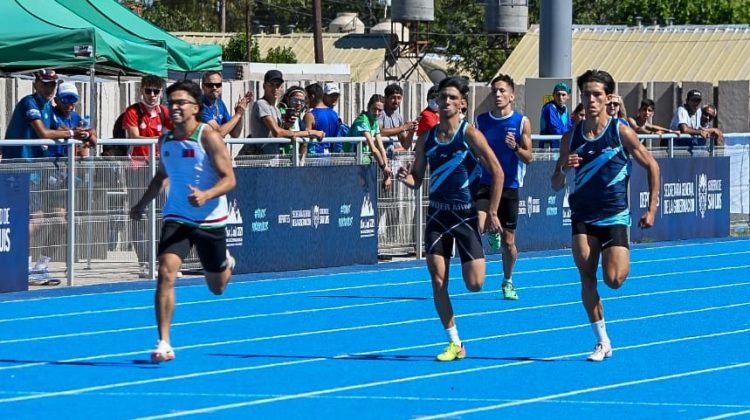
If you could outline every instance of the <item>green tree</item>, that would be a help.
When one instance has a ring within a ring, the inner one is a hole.
[[[247,62],[247,35],[243,32],[237,32],[229,41],[224,48],[222,57],[223,61],[236,61]],[[256,41],[253,38],[252,42],[251,57],[250,62],[260,62],[261,60],[259,47]]]
[[[293,64],[297,63],[297,58],[291,47],[285,47],[277,46],[269,50],[263,62],[272,63],[282,63]]]

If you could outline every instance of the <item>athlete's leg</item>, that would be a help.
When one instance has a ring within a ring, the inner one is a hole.
[[[603,280],[611,289],[617,289],[621,287],[629,273],[630,257],[630,253],[628,247],[618,246],[611,246],[602,250],[602,260]]]
[[[432,254],[428,254],[426,258],[428,270],[431,277],[434,304],[444,328],[447,329],[455,326],[455,322],[453,310],[448,292],[449,272],[449,268],[450,258],[442,255]]]
[[[462,263],[462,273],[465,284],[468,290],[472,292],[476,292],[480,291],[484,284],[486,268],[486,263],[484,258],[467,261]]]
[[[229,261],[229,255],[226,264],[225,263],[226,268],[222,271],[217,273],[206,272],[205,275],[208,286],[212,293],[216,295],[221,295],[226,288],[231,278],[233,266]]]
[[[575,234],[572,238],[572,252],[575,263],[579,271],[582,288],[581,294],[582,298],[582,302],[591,323],[603,320],[603,310],[600,298],[597,289],[597,280],[596,275],[599,257],[599,242],[597,238],[593,236],[582,234]]]
[[[502,258],[504,279],[511,279],[513,271],[517,258],[517,250],[515,240],[515,230],[504,228],[502,236]]]
[[[174,287],[177,274],[182,264],[182,260],[178,255],[166,252],[159,255],[159,266],[157,286],[155,298],[156,316],[159,335],[159,339],[170,344],[170,328],[175,307],[175,292]]]

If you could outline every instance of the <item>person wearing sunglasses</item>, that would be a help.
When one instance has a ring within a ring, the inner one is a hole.
[[[234,115],[230,115],[226,106],[221,98],[222,92],[222,76],[220,72],[216,71],[210,71],[203,74],[202,82],[203,104],[201,118],[204,123],[208,124],[217,131],[224,138],[227,134],[233,138],[239,137],[243,126],[242,122],[247,109],[248,105],[254,101],[254,92],[250,91],[246,92],[243,96],[239,97],[234,107]]]
[[[81,140],[86,139],[87,135],[85,131],[75,128],[58,127],[54,120],[53,113],[53,99],[57,90],[58,82],[58,76],[53,69],[43,69],[34,73],[35,80],[33,84],[34,93],[23,97],[15,107],[5,134],[5,139],[62,139],[75,138]],[[19,159],[29,160],[48,157],[48,146],[6,146],[1,148],[2,160]]]
[[[55,70],[47,68],[34,72],[33,93],[22,98],[15,107],[5,134],[5,139],[19,140],[28,139],[62,139],[75,138],[83,141],[87,134],[81,129],[71,129],[58,126],[53,117],[52,101],[57,90],[59,80]],[[53,243],[51,233],[39,229],[48,224],[44,218],[45,213],[60,213],[59,200],[50,200],[48,193],[52,188],[49,184],[49,178],[44,171],[31,170],[29,202],[29,282],[33,285],[58,285],[60,280],[51,278],[48,269],[49,258],[44,250],[40,253],[36,253],[37,243],[48,244]],[[2,162],[31,162],[48,157],[49,146],[3,146],[0,141]],[[33,253],[39,255],[37,263],[31,264]]]
[[[141,100],[137,103],[130,105],[126,110],[122,122],[122,126],[130,139],[155,139],[161,137],[166,128],[171,131],[174,127],[170,118],[168,110],[161,102],[164,81],[156,76],[148,75],[141,78]],[[130,147],[129,154],[136,165],[145,166],[149,153],[149,145],[139,145]]]
[[[122,127],[129,139],[156,139],[161,137],[165,131],[174,129],[167,107],[161,103],[164,82],[159,76],[147,75],[141,79],[141,101],[129,106],[122,117]],[[135,145],[129,147],[127,153],[130,157],[130,164],[125,170],[129,203],[134,203],[145,193],[148,176],[148,169],[149,145]],[[146,221],[141,220],[130,222],[130,235],[139,265],[138,277],[146,279],[151,277],[148,259],[149,258]],[[158,157],[159,151],[157,146],[156,151]]]
[[[96,145],[97,136],[95,129],[86,126],[89,124],[74,110],[80,99],[78,91],[74,83],[70,82],[63,82],[58,86],[57,93],[54,99],[54,118],[58,127],[70,129],[80,129],[88,134],[85,142],[76,147],[76,156],[82,157],[89,156],[89,152],[90,148]],[[61,157],[67,156],[67,147],[63,144],[49,147],[48,156]]]

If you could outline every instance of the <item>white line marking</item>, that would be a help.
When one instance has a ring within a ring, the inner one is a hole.
[[[463,415],[502,409],[504,408],[537,403],[553,399],[614,389],[649,383],[662,381],[711,373],[740,368],[750,367],[750,362],[739,363],[716,367],[683,372],[643,379],[628,381],[601,386],[580,389],[528,399],[464,410],[460,410],[428,416],[417,417],[422,420],[427,420],[438,419],[462,416]]]
[[[746,415],[750,414],[750,410],[742,410],[744,411],[739,411],[735,412],[727,413],[720,415],[709,417],[707,417],[701,420],[716,420],[734,417]]]
[[[98,391],[128,386],[185,379],[219,374],[240,372],[275,367],[325,361],[332,358],[317,358],[246,367],[200,372],[169,377],[118,383],[53,392],[48,392],[10,398],[0,399],[0,403],[21,401]],[[750,329],[743,329],[734,331],[717,333],[660,341],[652,343],[618,347],[617,351],[646,347],[650,345],[673,343],[701,338],[709,338],[748,332]],[[511,333],[492,337],[526,335],[586,327],[588,324],[577,325],[523,332]],[[433,347],[444,343],[431,343],[433,344],[380,350],[354,354],[354,357],[427,347]],[[257,341],[262,338],[235,340],[225,342],[211,343],[183,347],[180,349],[206,347],[244,342]],[[456,371],[456,373],[463,373],[531,363],[535,361],[523,361],[500,365],[468,369],[464,371]],[[750,305],[747,303],[726,306],[728,307],[704,308],[694,310],[694,312],[702,312],[746,305]],[[548,360],[554,360],[571,357],[578,357],[589,354],[587,352],[553,357]],[[649,315],[644,318],[652,318],[668,316],[673,313],[667,313]],[[353,355],[345,354],[332,357],[335,359],[344,359],[353,357]],[[608,322],[630,322],[639,320],[641,318],[632,318],[628,320],[613,320]],[[94,359],[90,357],[85,359],[74,359],[55,363],[62,363]],[[490,338],[476,338],[468,341],[477,341]],[[680,311],[679,315],[686,314],[693,311]],[[428,374],[425,378],[436,377]],[[396,380],[396,382],[405,382],[405,380]],[[50,364],[47,362],[34,365]],[[278,398],[290,399],[285,396]],[[326,394],[337,391],[321,393]],[[449,372],[445,375],[455,373]],[[388,326],[384,324],[378,326]]]
[[[154,328],[153,324],[139,326],[104,330],[90,331],[13,339],[0,340],[0,345],[79,337],[95,336],[99,335],[148,330]],[[749,282],[711,286],[669,290],[637,294],[613,296],[601,299],[605,301],[654,296],[669,294],[747,286]],[[280,316],[291,315],[290,310],[274,313],[255,314],[231,317],[206,319],[172,324],[173,329],[184,326],[208,324],[242,320],[261,317]],[[457,318],[491,315],[495,314],[557,307],[580,304],[580,300],[566,302],[522,307],[456,315]],[[435,317],[425,318],[394,322],[382,325],[402,325],[420,322],[433,322]],[[319,330],[327,332],[354,330],[374,327],[370,325],[330,330]],[[406,301],[387,301],[364,304],[369,306],[402,303]],[[314,332],[287,334],[284,338],[296,336],[312,335],[320,332]],[[455,295],[469,295],[473,293],[469,292]],[[321,311],[321,309],[313,309],[312,312]],[[346,305],[352,307],[356,305]]]
[[[327,277],[348,276],[354,274],[383,273],[416,270],[424,271],[424,265],[414,267],[382,268],[321,274],[292,276],[272,278],[262,278],[237,282],[234,287],[244,287],[259,283],[283,281],[292,281]],[[97,296],[147,292],[153,294],[153,288],[126,290],[119,291],[90,293],[12,300],[0,301],[0,305],[18,303]],[[646,252],[650,253],[654,250],[662,249],[699,247],[703,253],[706,246],[719,245],[730,243],[739,243],[743,245],[750,240],[740,239],[729,239],[731,240],[719,241],[699,242],[687,244],[675,244],[633,248],[631,254]],[[537,261],[572,257],[567,253],[558,255],[526,257],[522,261]],[[190,285],[188,286],[180,286],[181,289],[204,287],[206,285]],[[501,260],[493,257],[493,261],[488,261],[488,264],[501,264]],[[375,267],[382,267],[392,263],[381,263]],[[249,273],[253,275],[259,275],[263,273]],[[451,265],[460,268],[457,263]],[[637,264],[637,260],[630,263]],[[392,262],[396,265],[401,262]],[[681,256],[674,259],[680,260]],[[558,251],[565,251],[564,248]]]
[[[219,411],[291,400],[354,390],[415,381],[492,370],[529,364],[538,362],[533,360],[528,360],[466,369],[405,377],[325,389],[250,401],[215,406],[192,410],[188,410],[161,415],[140,418],[140,420],[146,420],[170,418],[190,415],[212,413]],[[719,336],[724,335],[739,334],[749,331],[745,330],[710,334],[703,336],[682,337],[677,339],[665,340],[617,348],[618,352],[637,348],[641,348]],[[691,374],[707,373],[709,371],[715,371],[750,366],[750,362],[709,369],[704,369]],[[590,352],[563,355],[540,359],[546,361],[585,356]],[[685,373],[668,376],[672,377],[689,376]],[[508,404],[520,405],[520,401]]]

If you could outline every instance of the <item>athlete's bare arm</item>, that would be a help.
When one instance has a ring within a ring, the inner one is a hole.
[[[412,165],[399,167],[397,175],[398,180],[402,182],[410,188],[415,189],[419,188],[422,184],[427,164],[425,153],[424,144],[430,131],[427,131],[420,136],[416,142],[415,155],[415,159]]]
[[[570,152],[570,140],[572,132],[569,132],[562,136],[559,152],[559,156],[553,173],[551,179],[551,186],[554,191],[559,191],[565,184],[565,171],[571,168],[579,167],[581,158],[576,154]]]
[[[156,174],[154,175],[142,197],[130,210],[130,217],[134,220],[140,220],[145,209],[148,205],[161,191],[165,181],[168,179],[166,170],[160,160]]]
[[[489,146],[485,137],[480,130],[471,125],[467,127],[465,139],[471,150],[478,159],[483,168],[489,171],[492,175],[493,181],[491,187],[490,201],[485,232],[502,232],[497,212],[502,194],[504,182],[504,173],[493,151]]]
[[[619,130],[622,141],[624,147],[637,163],[646,169],[648,175],[649,191],[649,204],[647,209],[640,219],[639,224],[640,228],[650,228],[654,222],[659,197],[660,169],[657,162],[643,144],[639,140],[634,131],[629,127],[621,125]]]
[[[234,188],[236,184],[236,181],[228,150],[222,138],[218,132],[207,126],[203,131],[201,141],[203,146],[219,178],[218,182],[210,188],[204,191],[198,189],[193,186],[189,186],[191,193],[188,199],[191,205],[199,207],[205,204],[208,200],[222,196]]]

